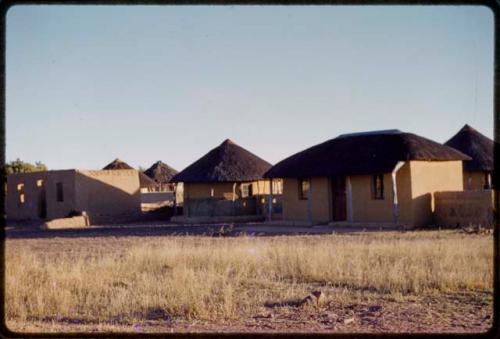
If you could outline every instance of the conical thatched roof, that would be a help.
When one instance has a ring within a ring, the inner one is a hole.
[[[103,168],[103,170],[111,170],[130,169],[135,169],[123,161],[117,158]],[[141,172],[137,172],[139,173],[139,177],[140,187],[151,187],[156,185],[156,183],[151,179],[147,176]]]
[[[271,168],[264,176],[269,178],[304,177],[341,175],[358,175],[391,172],[399,161],[418,160],[434,161],[463,160],[470,158],[456,150],[433,141],[410,133],[405,133],[398,130],[388,130],[342,135],[302,151],[283,160]]]
[[[179,172],[161,161],[158,161],[149,168],[143,172],[146,175],[157,183],[164,184],[169,183],[173,176]]]
[[[198,160],[173,177],[172,182],[238,182],[251,181],[261,179],[263,174],[272,166],[267,162],[239,146],[227,138],[223,143],[206,154]]]
[[[485,136],[470,126],[466,124],[461,130],[444,144],[458,150],[472,158],[470,161],[464,161],[464,170],[471,171],[492,171],[494,163],[494,141]]]

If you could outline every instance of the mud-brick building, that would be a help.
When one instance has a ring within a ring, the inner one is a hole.
[[[464,189],[469,190],[492,189],[492,179],[494,164],[494,141],[479,132],[470,126],[466,124],[462,129],[444,144],[469,156],[472,160],[464,161],[463,170]]]
[[[154,180],[150,178],[142,172],[138,171],[141,192],[152,192],[156,190],[157,185]],[[121,170],[126,169],[130,170],[134,168],[125,162],[117,158],[102,168],[104,170]]]
[[[249,220],[263,218],[263,209],[266,205],[270,190],[270,182],[261,176],[270,168],[271,164],[228,139],[213,149],[172,178],[173,183],[183,183],[183,215],[172,219],[186,222],[240,220]]]
[[[40,219],[47,220],[66,217],[72,214],[85,211],[89,217],[91,224],[128,220],[140,214],[140,188],[138,170],[103,170],[91,171],[71,169],[16,174],[8,175],[7,180],[6,209],[7,219],[14,220]]]
[[[265,173],[265,178],[283,178],[283,219],[310,224],[340,222],[370,224],[392,224],[403,225],[408,228],[427,225],[432,222],[433,204],[433,193],[437,191],[459,191],[463,190],[462,161],[471,159],[457,150],[411,133],[405,133],[398,130],[388,130],[343,135],[307,149],[282,160]]]

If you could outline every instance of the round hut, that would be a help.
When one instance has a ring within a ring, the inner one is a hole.
[[[224,220],[225,216],[234,221],[239,216],[250,216],[259,214],[258,204],[260,195],[265,195],[269,193],[269,185],[263,178],[263,174],[270,168],[271,164],[228,139],[226,140],[173,177],[171,182],[184,184],[184,202],[183,213],[185,218],[208,218],[214,220]]]
[[[175,185],[171,181],[174,175],[178,174],[178,171],[169,166],[165,163],[159,160],[153,164],[153,165],[143,172],[146,175],[151,179],[155,181],[157,187],[157,191],[173,191]]]
[[[470,190],[473,189],[488,189],[492,188],[492,181],[491,177],[493,172],[494,156],[494,141],[479,132],[467,124],[444,144],[458,150],[472,158],[471,160],[465,161],[463,165],[464,181],[464,189]]]

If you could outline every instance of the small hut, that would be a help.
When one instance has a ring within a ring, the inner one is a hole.
[[[336,222],[403,225],[409,227],[428,225],[432,221],[433,195],[434,191],[462,190],[462,160],[469,160],[469,157],[454,149],[414,134],[402,132],[398,130],[386,130],[342,135],[288,157],[275,165],[263,176],[267,178],[283,178],[283,220],[310,224]]]
[[[492,181],[491,177],[493,172],[494,158],[494,141],[477,131],[477,130],[466,124],[462,129],[444,144],[458,150],[472,158],[471,160],[465,161],[463,166],[464,188],[468,190],[475,189],[488,189],[492,188]]]
[[[183,212],[185,221],[189,221],[188,218],[208,218],[212,220],[236,220],[240,217],[258,215],[259,211],[257,204],[259,203],[258,196],[268,194],[269,188],[267,181],[262,180],[262,175],[271,167],[269,163],[231,141],[228,139],[174,176],[171,181],[184,184],[184,201]]]
[[[152,191],[156,188],[156,183],[146,175],[138,170],[139,180],[141,192],[145,192]],[[103,168],[103,170],[110,170],[131,169],[135,169],[123,161],[117,158],[114,160]]]
[[[171,181],[174,175],[178,173],[178,171],[159,160],[146,170],[143,173],[156,182],[157,188],[156,186],[156,191],[173,191],[175,185]]]

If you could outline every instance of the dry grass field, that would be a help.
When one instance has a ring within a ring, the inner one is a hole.
[[[219,238],[195,236],[16,239],[6,240],[6,325],[13,331],[191,331],[261,331],[408,332],[485,332],[492,325],[493,240],[491,235],[473,235],[452,231],[415,232],[385,232],[342,234],[314,236],[240,237]],[[322,291],[326,297],[319,303],[300,305],[299,301],[313,291]]]

